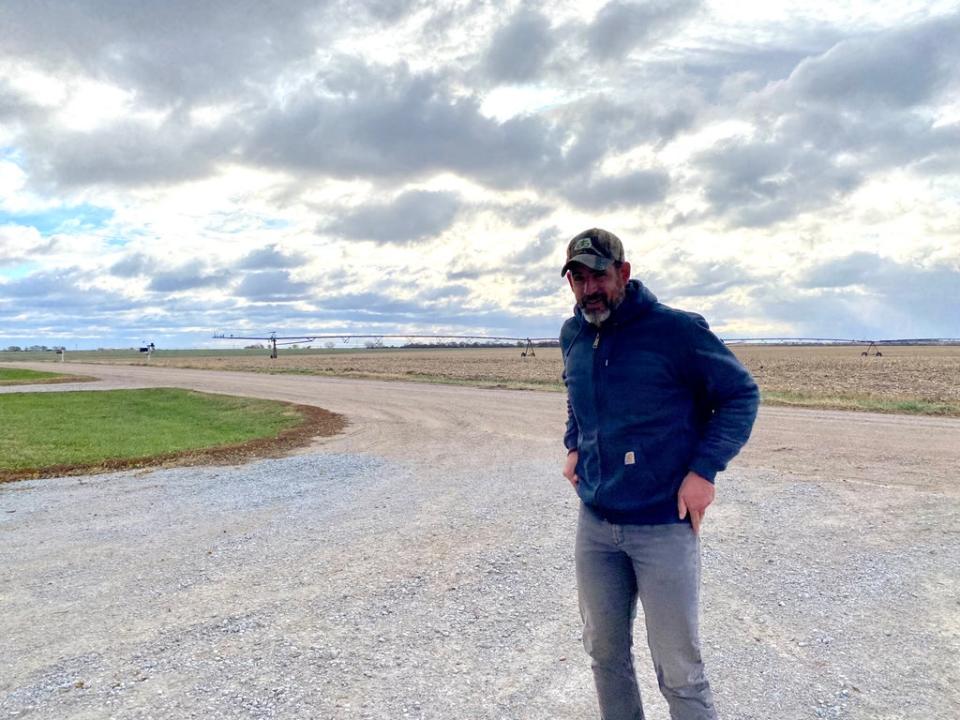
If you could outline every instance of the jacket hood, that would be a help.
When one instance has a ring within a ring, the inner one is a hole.
[[[613,312],[606,323],[621,324],[629,322],[647,312],[657,301],[657,297],[645,286],[638,280],[632,279],[627,282],[624,300]],[[582,322],[586,322],[582,315],[582,311],[578,304],[574,306],[574,314]]]

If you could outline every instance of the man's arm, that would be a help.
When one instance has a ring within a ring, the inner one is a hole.
[[[749,438],[759,402],[759,390],[749,373],[720,339],[713,335],[703,317],[695,316],[691,329],[691,337],[689,367],[695,393],[709,414],[698,445],[689,464],[689,470],[678,491],[678,515],[681,520],[689,514],[693,532],[698,533],[707,508],[715,498],[715,477],[739,451]]]
[[[564,436],[564,445],[567,450],[567,456],[562,473],[575,488],[580,480],[576,474],[576,468],[578,461],[578,444],[579,428],[568,396],[567,401],[567,419],[566,430]]]
[[[576,489],[579,479],[575,472],[578,460],[579,427],[570,400],[568,391],[566,402],[567,408],[567,419],[563,442],[568,452],[562,473]],[[571,319],[566,322],[561,330],[560,342],[565,364],[568,349],[578,331],[574,325],[575,320]],[[564,368],[562,379],[566,385],[566,368]]]
[[[707,481],[713,482],[718,472],[722,471],[748,440],[756,417],[760,397],[758,387],[749,373],[720,339],[710,331],[705,321],[698,317],[696,322],[691,323],[691,370],[699,400],[706,405],[709,415],[688,468]]]

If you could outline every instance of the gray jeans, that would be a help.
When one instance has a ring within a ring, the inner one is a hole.
[[[576,567],[584,646],[591,659],[602,720],[642,720],[644,716],[632,658],[632,628],[638,596],[643,608],[648,642],[660,689],[668,703],[672,720],[713,720],[717,718],[700,654],[698,631],[698,603],[700,572],[699,540],[688,524],[648,525],[618,525],[609,523],[581,503],[576,542]]]

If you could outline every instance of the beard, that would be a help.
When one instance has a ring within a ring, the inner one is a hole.
[[[625,296],[625,287],[620,287],[616,297],[612,300],[605,295],[599,293],[592,295],[583,297],[578,304],[581,310],[582,315],[586,321],[593,325],[598,327],[607,320],[611,316],[613,311],[621,304]],[[587,305],[593,302],[601,302],[604,306],[598,310],[588,310]]]
[[[606,307],[598,311],[588,311],[581,306],[582,316],[591,324],[598,327],[609,318],[612,313],[612,309],[610,307]]]

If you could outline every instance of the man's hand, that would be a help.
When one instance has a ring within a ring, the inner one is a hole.
[[[562,474],[571,484],[575,488],[578,486],[579,479],[576,473],[576,468],[578,461],[578,450],[572,450],[567,455]]]
[[[713,484],[695,472],[689,471],[682,483],[678,495],[678,502],[679,518],[684,520],[689,510],[693,531],[698,535],[703,517],[708,506],[713,502],[715,495],[715,488]]]

